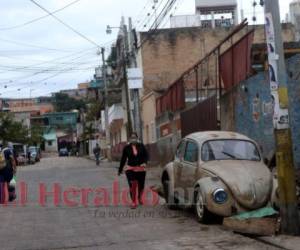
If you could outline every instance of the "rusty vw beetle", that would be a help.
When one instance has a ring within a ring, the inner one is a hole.
[[[238,213],[258,209],[267,205],[271,199],[273,187],[273,178],[271,172],[264,163],[260,150],[256,142],[241,134],[230,132],[201,132],[192,134],[186,137],[179,143],[175,156],[174,161],[165,166],[163,170],[161,179],[167,204],[171,209],[181,205],[188,206],[194,206],[197,218],[201,222],[207,221],[211,214],[221,217],[228,217]]]

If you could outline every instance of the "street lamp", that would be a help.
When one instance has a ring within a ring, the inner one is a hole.
[[[112,34],[112,29],[122,29],[122,27],[112,27],[109,25],[107,25],[106,32],[106,34]]]

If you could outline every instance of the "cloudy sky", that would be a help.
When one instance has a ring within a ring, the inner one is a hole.
[[[150,25],[154,20],[147,17],[147,13],[153,14],[153,0],[33,0],[50,12],[69,6],[54,14],[60,19],[86,37],[87,40],[72,31],[50,16],[44,17],[48,14],[30,0],[0,0],[0,97],[23,97],[47,95],[58,90],[74,88],[77,84],[91,79],[94,73],[94,68],[99,65],[101,59],[97,54],[97,48],[95,44],[108,48],[116,37],[117,29],[110,36],[105,33],[106,25],[118,26],[122,15],[126,17],[132,16],[135,25],[139,29],[143,28],[144,24]],[[195,10],[195,0],[178,0],[171,12],[173,15],[194,14]],[[251,19],[253,15],[252,0],[239,0],[239,6],[244,8],[246,17]],[[293,0],[280,0],[282,20],[288,11],[289,3]],[[260,5],[256,10],[256,14],[261,18],[263,13]],[[163,27],[169,27],[167,18],[163,23]],[[159,4],[163,5],[168,0],[158,0]]]

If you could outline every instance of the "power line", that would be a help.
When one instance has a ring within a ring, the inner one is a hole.
[[[136,19],[137,19],[134,24],[134,25],[136,28],[138,24],[141,23],[142,20],[138,20],[142,18],[143,18],[143,14],[144,10],[146,10],[148,7],[153,1],[154,0],[148,0],[145,5],[137,16]]]
[[[33,0],[30,0],[31,2],[46,12],[55,19],[66,27],[68,28],[81,37],[90,43],[96,46],[97,47],[102,47],[95,42],[78,31],[60,19],[53,14],[42,6]]]
[[[21,68],[24,69],[28,69],[35,66],[38,66],[46,64],[50,62],[54,62],[58,60],[62,60],[63,59],[72,57],[76,55],[81,55],[79,54],[85,53],[90,50],[94,49],[96,48],[90,48],[92,49],[85,50],[79,51],[81,52],[74,53],[68,56],[58,58],[51,60],[47,62],[40,63],[27,66]],[[2,84],[6,84],[17,81],[20,79],[29,78],[37,75],[38,74],[43,73],[43,70],[42,72],[38,72],[32,75],[27,76],[18,78],[15,80],[4,83]],[[74,58],[66,62],[70,62],[83,57],[84,56],[86,56],[86,54],[82,55],[78,57]]]
[[[148,31],[148,33],[152,33],[158,30],[159,27],[172,8],[175,4],[177,0],[168,0],[155,20]],[[150,38],[148,37],[147,37],[143,40],[142,40],[139,46],[140,47]]]
[[[146,16],[141,23],[137,28],[138,29],[144,29],[142,28],[147,27],[148,23],[150,23],[153,17],[155,18],[153,19],[156,19],[155,14],[155,9],[154,9],[152,14],[149,13],[153,10],[151,9],[147,14]],[[162,5],[164,1],[165,0],[161,0],[157,6],[155,7],[157,11],[158,8],[159,10]]]
[[[47,73],[47,69],[43,70],[42,70],[26,76],[23,76],[13,80],[9,80],[6,82],[2,83],[2,85],[8,84],[12,85],[10,84],[15,83],[21,80],[27,79],[29,78],[36,77],[36,76],[41,74],[45,74]],[[82,56],[73,59],[73,61],[75,60],[83,57],[87,55],[80,55]],[[68,66],[73,65],[69,63]],[[73,64],[75,64],[74,62]]]
[[[14,86],[18,86],[21,84],[22,86],[22,83],[18,83],[19,81],[30,78],[35,77],[38,75],[43,74],[47,74],[55,72],[55,71],[59,73],[59,75],[66,73],[68,73],[71,71],[81,70],[85,71],[94,69],[99,65],[96,61],[90,68],[80,68],[84,65],[80,62],[75,62],[71,64],[70,63],[66,65],[69,67],[71,67],[72,68],[67,68],[55,69],[51,68],[49,69],[45,69],[26,76],[20,77],[16,79],[12,80],[8,80],[7,82],[2,82],[1,85],[6,85],[6,89],[7,87],[7,85],[12,86],[12,82]],[[80,58],[81,58],[87,55],[82,55],[84,56],[80,56]],[[78,58],[74,58],[74,60],[76,59]],[[79,68],[75,68],[75,67],[79,67]]]
[[[170,13],[170,17],[169,19],[166,19],[165,24],[164,22],[161,26],[162,28],[166,28],[166,27],[170,21],[170,18],[175,15],[177,10],[178,10],[179,6],[183,3],[184,0],[179,0],[173,8],[173,10],[171,14]]]
[[[40,63],[27,66],[20,68],[19,70],[25,69],[29,69],[35,66],[38,66],[46,64],[53,63],[57,64],[60,62],[57,62],[57,61],[75,56],[76,55],[81,55],[79,56],[71,59],[67,61],[61,62],[59,63],[64,63],[70,66],[70,62],[71,62],[84,57],[89,56],[86,52],[87,51],[93,50],[96,48],[94,47],[89,49],[88,49],[75,53],[73,53],[70,55],[58,58]],[[46,68],[45,70],[39,71],[32,74],[14,79],[13,80],[9,79],[8,78],[6,82],[2,82],[2,85],[7,84],[9,84],[17,82],[20,80],[23,80],[29,78],[34,77],[40,74],[46,74],[47,72]],[[103,44],[102,47],[109,47],[107,46],[116,40],[113,40]],[[81,54],[85,53],[84,55]]]
[[[33,81],[29,83],[24,83],[19,85],[13,86],[17,89],[13,90],[11,90],[3,92],[1,93],[4,94],[12,92],[18,91],[18,89],[22,89],[25,86],[31,87],[35,85],[45,84],[43,83],[46,81],[52,79],[62,74],[73,73],[73,72],[68,71],[71,69],[63,69],[65,70],[61,70],[61,71],[50,76],[39,80]]]
[[[21,46],[36,48],[45,50],[56,51],[63,52],[67,52],[69,53],[70,51],[63,50],[51,48],[44,47],[36,45],[29,44],[23,43],[16,41],[9,40],[1,38],[0,37],[0,41],[1,41],[11,44],[15,44]]]
[[[42,16],[38,18],[32,20],[24,23],[22,24],[17,25],[9,27],[0,28],[0,31],[3,31],[17,29],[28,25],[41,20],[50,16],[50,14],[49,14]],[[80,1],[82,0],[76,0],[65,6],[50,13],[53,14],[57,13],[75,4]]]

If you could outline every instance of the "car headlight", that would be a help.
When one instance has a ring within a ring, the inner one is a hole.
[[[212,195],[214,200],[217,204],[222,204],[226,202],[228,198],[228,194],[226,193],[224,189],[216,189],[213,193]]]

